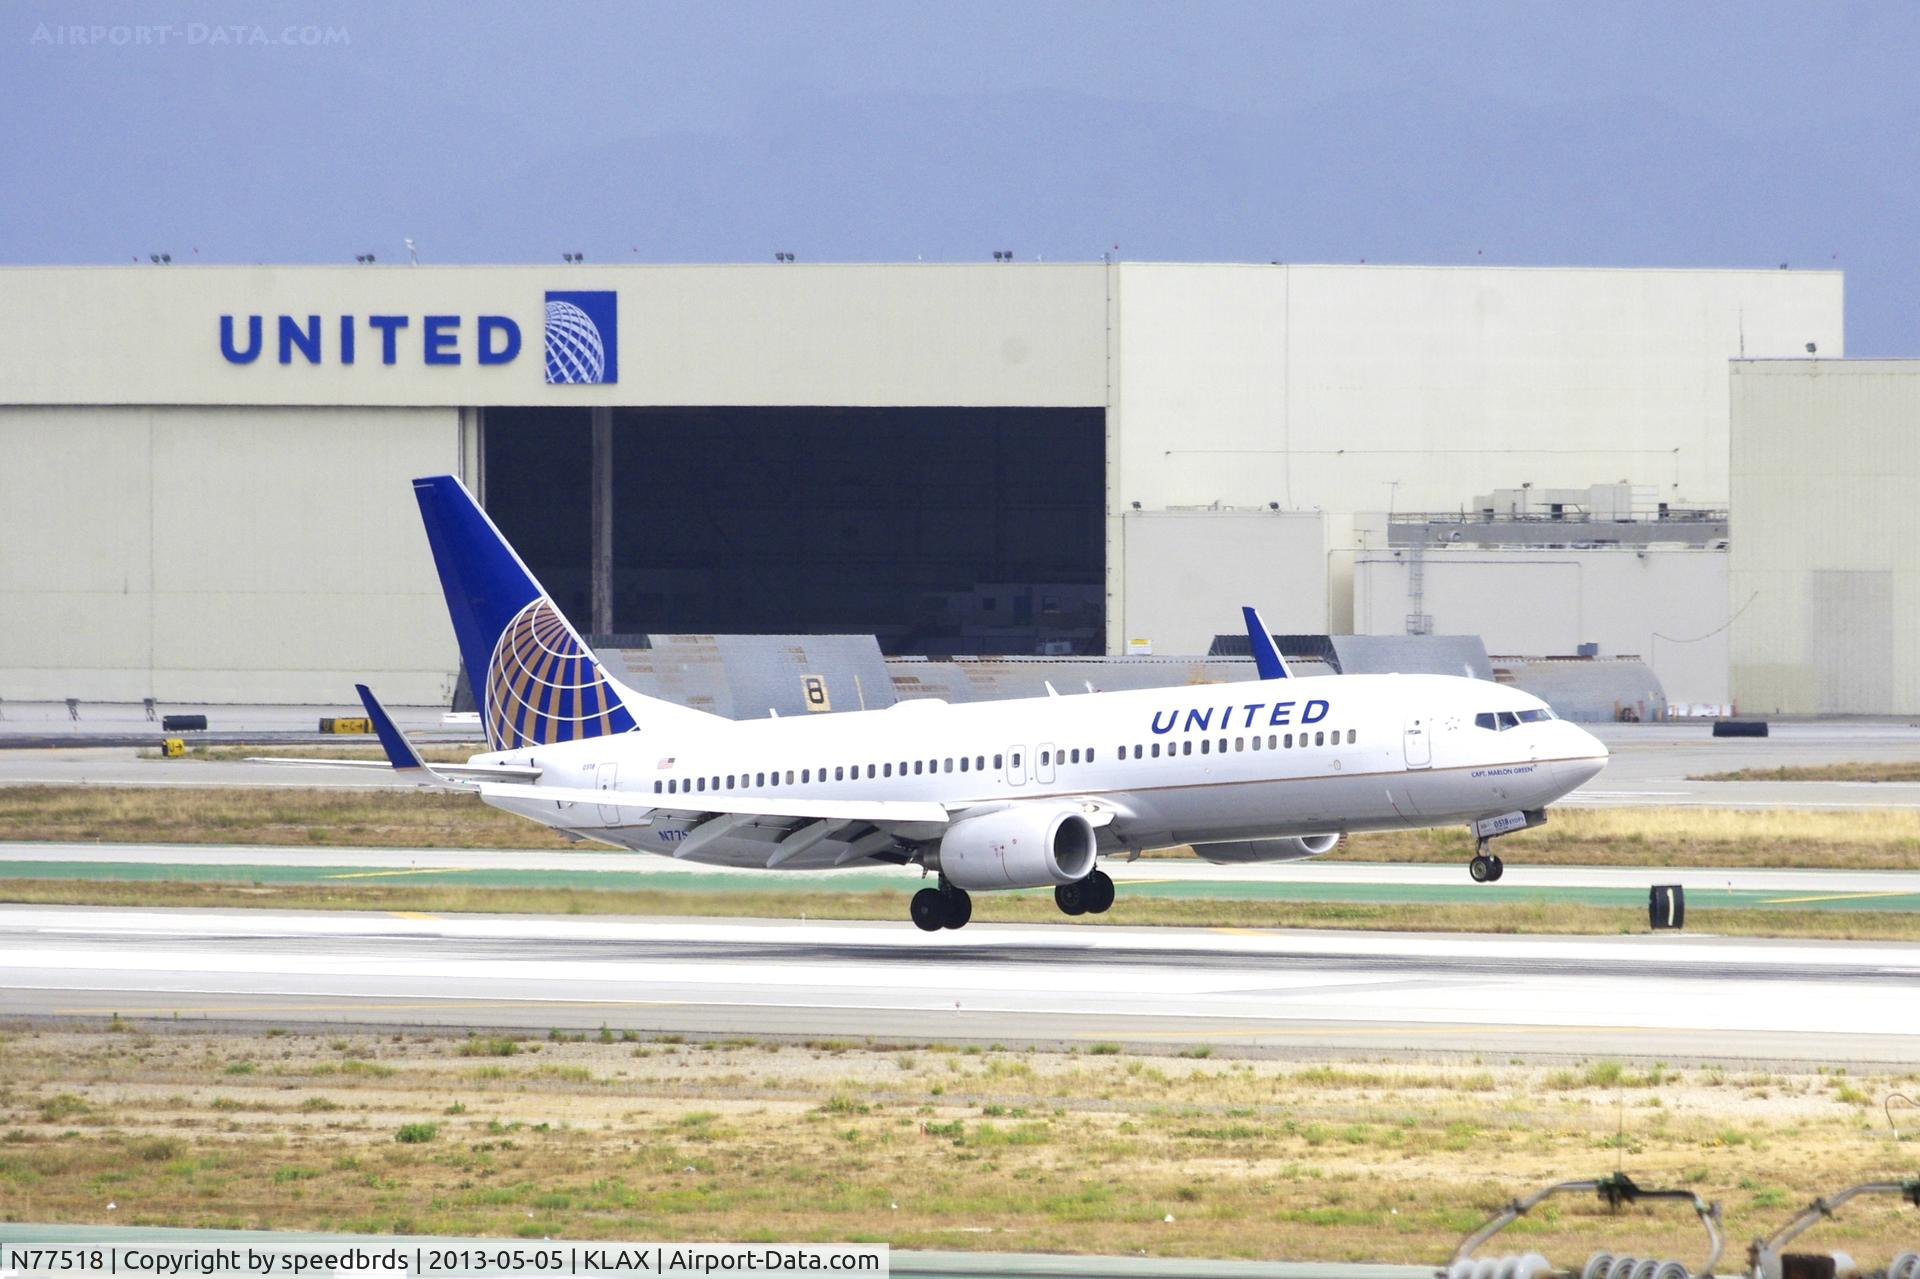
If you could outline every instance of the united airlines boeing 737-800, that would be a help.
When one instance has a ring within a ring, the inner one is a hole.
[[[1184,843],[1214,862],[1284,861],[1328,852],[1345,832],[1471,824],[1480,840],[1472,877],[1499,879],[1502,863],[1486,851],[1488,839],[1544,821],[1544,807],[1600,772],[1608,753],[1596,739],[1526,693],[1484,681],[1433,675],[1291,676],[1251,613],[1261,681],[961,704],[910,700],[884,710],[736,721],[644,696],[612,679],[457,478],[416,479],[414,488],[491,750],[459,766],[427,766],[368,689],[360,690],[392,766],[433,785],[477,792],[484,801],[581,838],[708,864],[802,870],[871,862],[918,865],[938,879],[911,899],[912,921],[928,931],[965,925],[973,892],[1050,886],[1067,915],[1108,910],[1115,892],[1098,859]]]

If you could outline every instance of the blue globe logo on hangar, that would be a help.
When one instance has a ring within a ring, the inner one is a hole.
[[[618,379],[617,293],[610,291],[548,291],[545,296],[545,380],[550,384],[614,384]]]

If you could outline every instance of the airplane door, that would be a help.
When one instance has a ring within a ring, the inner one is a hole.
[[[1423,715],[1410,715],[1405,719],[1404,734],[1404,745],[1405,761],[1408,768],[1425,768],[1431,766],[1431,718]]]
[[[1012,745],[1007,748],[1007,757],[1006,780],[1010,786],[1022,786],[1026,780],[1025,747],[1018,745]]]
[[[617,763],[608,762],[599,764],[596,770],[596,786],[601,791],[613,791],[617,789],[617,779],[618,767]],[[601,805],[599,809],[601,820],[605,826],[616,826],[620,824],[620,809],[616,806]]]
[[[1036,781],[1042,783],[1052,783],[1055,778],[1054,758],[1056,749],[1052,743],[1041,743],[1037,748],[1034,773]]]

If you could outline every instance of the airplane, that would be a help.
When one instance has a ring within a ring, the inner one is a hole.
[[[1488,883],[1504,874],[1490,840],[1544,822],[1547,806],[1601,772],[1609,755],[1602,743],[1531,694],[1454,675],[1292,675],[1253,609],[1245,612],[1261,680],[960,704],[914,699],[880,710],[736,721],[640,694],[610,675],[458,478],[439,474],[412,483],[490,749],[461,765],[428,765],[367,686],[356,686],[393,769],[428,786],[463,791],[576,838],[706,864],[800,871],[871,863],[918,866],[935,881],[911,898],[909,916],[922,931],[962,928],[971,917],[973,892],[1052,887],[1057,907],[1069,917],[1108,911],[1116,890],[1100,859],[1182,844],[1214,863],[1280,862],[1326,854],[1346,833],[1469,824],[1477,837],[1470,877]]]

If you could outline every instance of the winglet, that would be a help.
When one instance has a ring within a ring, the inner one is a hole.
[[[1242,609],[1251,649],[1259,676],[1263,680],[1289,678],[1291,673],[1273,641],[1271,634],[1256,608],[1244,605]]]
[[[402,772],[428,772],[425,760],[397,726],[367,685],[356,683],[355,688],[373,724],[377,737],[393,769]]]

